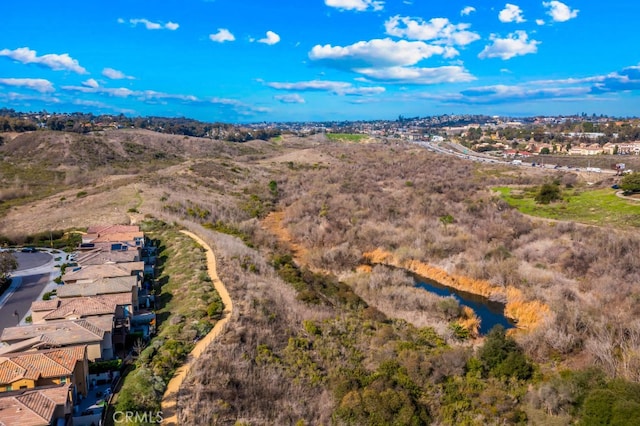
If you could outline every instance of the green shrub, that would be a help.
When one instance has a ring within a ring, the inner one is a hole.
[[[626,193],[633,193],[640,192],[640,172],[636,172],[624,176],[620,183],[620,188]]]
[[[219,319],[222,315],[224,307],[223,306],[222,302],[218,300],[216,300],[212,302],[207,306],[207,314],[210,318],[215,319]]]
[[[540,188],[535,197],[535,201],[540,204],[549,204],[552,202],[557,201],[562,199],[561,195],[561,191],[558,185],[554,183],[544,183]]]
[[[122,360],[118,359],[106,361],[89,362],[89,374],[98,374],[106,372],[111,371],[119,370],[122,366]]]
[[[497,377],[513,377],[523,380],[529,379],[533,373],[533,367],[527,360],[522,351],[514,339],[506,335],[504,327],[497,325],[488,334],[483,345],[480,349],[478,357],[482,364],[485,374],[489,374]]]
[[[608,425],[612,416],[612,409],[616,399],[615,395],[611,390],[605,389],[598,389],[591,392],[586,399],[583,406],[581,424],[586,425]]]

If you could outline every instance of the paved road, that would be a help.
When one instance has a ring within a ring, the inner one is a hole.
[[[40,295],[47,286],[51,284],[52,275],[51,273],[55,271],[54,266],[54,258],[51,253],[43,252],[30,253],[16,252],[14,254],[19,264],[18,269],[11,273],[13,282],[8,290],[4,294],[0,295],[0,331],[6,327],[17,325],[27,314],[33,301],[40,299]],[[19,313],[15,317],[15,311]]]
[[[38,299],[40,294],[50,281],[50,273],[31,275],[13,278],[22,281],[18,289],[8,297],[5,304],[0,311],[0,330],[9,327],[16,326],[25,314],[30,308],[32,302]],[[15,311],[18,311],[18,316],[14,316]]]
[[[27,253],[19,252],[15,252],[14,255],[17,260],[19,265],[17,271],[21,271],[38,267],[45,265],[51,261],[52,257],[49,253],[43,252]]]

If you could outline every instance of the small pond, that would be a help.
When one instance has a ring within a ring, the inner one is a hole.
[[[504,315],[504,304],[487,299],[487,298],[448,287],[422,277],[414,276],[416,282],[416,286],[430,292],[444,297],[453,296],[462,306],[466,306],[472,309],[481,320],[480,330],[479,331],[481,335],[485,335],[496,325],[500,324],[506,329],[515,328],[514,323]]]

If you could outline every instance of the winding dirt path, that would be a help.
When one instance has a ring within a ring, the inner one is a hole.
[[[161,406],[163,417],[163,424],[168,425],[177,425],[177,402],[178,392],[183,382],[187,376],[195,362],[206,349],[221,332],[230,318],[233,307],[232,301],[226,288],[217,275],[216,261],[214,253],[210,246],[196,235],[188,231],[183,230],[181,232],[193,239],[206,250],[208,273],[216,290],[220,296],[224,305],[224,310],[222,318],[216,323],[214,327],[204,338],[199,341],[189,355],[186,362],[178,369],[170,381],[164,394]]]

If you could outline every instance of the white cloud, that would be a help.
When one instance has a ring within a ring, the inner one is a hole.
[[[51,69],[57,71],[63,70],[75,72],[79,74],[88,74],[87,70],[81,66],[80,66],[78,61],[70,57],[68,53],[60,54],[46,54],[42,56],[37,56],[37,52],[26,47],[22,47],[14,50],[4,49],[0,51],[0,56],[5,56],[24,64],[31,64],[31,63],[50,68]]]
[[[281,41],[280,40],[280,36],[276,33],[272,31],[267,31],[266,33],[266,37],[258,40],[259,43],[263,43],[268,45],[272,45],[276,44]]]
[[[504,60],[510,59],[516,56],[520,56],[537,52],[537,47],[540,42],[535,40],[529,40],[526,31],[517,31],[508,35],[507,38],[500,38],[493,33],[490,37],[492,44],[486,46],[482,52],[477,56],[482,59],[487,58],[500,58]]]
[[[384,1],[370,0],[325,0],[325,5],[343,10],[347,10],[364,11],[371,9],[374,11],[380,11],[384,9]]]
[[[316,61],[322,61],[338,67],[351,69],[356,68],[402,66],[409,66],[435,55],[441,55],[448,59],[459,54],[455,48],[428,44],[421,41],[408,41],[404,40],[396,41],[387,38],[383,39],[375,39],[368,41],[361,41],[348,46],[315,45],[309,53],[309,59]]]
[[[52,83],[45,79],[23,78],[0,78],[0,85],[7,86],[24,88],[33,90],[37,91],[41,93],[47,93],[54,92],[55,90]]]
[[[136,111],[129,109],[124,109],[107,104],[103,102],[90,100],[78,99],[73,99],[72,104],[80,106],[84,106],[86,107],[104,109],[116,111],[116,112],[126,114],[135,114]]]
[[[94,87],[86,85],[81,86],[62,86],[62,89],[68,91],[72,91],[84,93],[91,93],[104,94],[116,97],[127,98],[137,93],[127,88],[116,88]]]
[[[148,30],[158,30],[165,29],[173,31],[179,28],[179,24],[171,22],[164,24],[157,22],[153,22],[145,18],[139,18],[135,19],[130,19],[129,22],[131,25],[136,26],[139,24],[143,25]],[[118,23],[123,23],[125,22],[122,18],[118,18]]]
[[[227,107],[231,107],[234,112],[241,115],[245,116],[249,116],[253,115],[257,113],[266,113],[272,111],[268,108],[264,107],[258,107],[251,105],[246,104],[236,99],[222,98],[215,97],[208,100],[212,104],[225,106]]]
[[[373,68],[353,70],[371,79],[392,83],[415,84],[425,85],[432,84],[462,82],[468,82],[477,79],[472,75],[462,66],[444,66],[433,68],[403,67]]]
[[[579,10],[571,8],[565,4],[559,1],[543,2],[543,6],[549,9],[547,13],[555,22],[564,22],[577,17]]]
[[[113,97],[126,98],[136,98],[141,101],[148,102],[171,100],[176,100],[191,103],[201,102],[198,98],[192,95],[172,94],[150,90],[133,90],[122,87],[118,88],[96,87],[85,84],[82,86],[63,86],[62,89],[68,91],[86,93],[101,94]]]
[[[541,26],[545,25],[545,21],[542,19],[536,19],[536,21],[535,21],[537,25]]]
[[[333,93],[339,95],[369,95],[382,93],[386,90],[382,87],[371,86],[365,87],[356,87],[351,84],[352,83],[321,80],[312,80],[292,83],[286,82],[270,82],[264,83],[269,87],[280,90],[297,91],[324,91]]]
[[[424,21],[418,18],[394,16],[388,19],[385,23],[386,34],[398,37],[426,41],[432,41],[437,44],[454,45],[463,46],[480,39],[479,35],[473,32],[466,30],[471,26],[468,24],[453,24],[446,18],[434,18],[428,21]]]
[[[285,95],[280,95],[274,96],[274,100],[275,99],[283,103],[291,104],[293,103],[302,104],[306,102],[304,98],[298,94],[289,94]]]
[[[510,102],[516,102],[524,100],[529,101],[534,101],[538,99],[563,98],[579,96],[588,94],[590,89],[587,87],[565,87],[561,86],[551,87],[539,87],[534,83],[526,83],[521,85],[496,85],[472,88],[461,92],[462,98],[458,98],[458,102],[472,104],[486,104]]]
[[[476,11],[476,8],[471,6],[466,6],[468,7],[463,8],[460,13],[461,16],[467,16]]]
[[[95,88],[99,87],[99,84],[95,79],[91,78],[83,82],[82,83],[83,86],[91,88]]]
[[[121,71],[111,68],[104,68],[102,72],[102,75],[110,79],[115,79],[113,80],[122,79],[134,79],[134,77],[126,75]]]
[[[501,22],[506,23],[514,22],[518,23],[522,23],[526,21],[523,16],[523,10],[518,6],[513,4],[507,3],[504,9],[500,11],[498,17]]]
[[[53,96],[45,94],[43,95],[28,94],[12,92],[7,93],[0,93],[0,101],[7,102],[13,102],[26,103],[23,105],[29,105],[28,102],[35,101],[39,102],[43,102],[51,104],[60,104],[61,100]]]
[[[214,41],[215,42],[221,43],[229,41],[235,41],[235,37],[228,29],[220,28],[219,28],[217,33],[209,35],[210,40]]]

